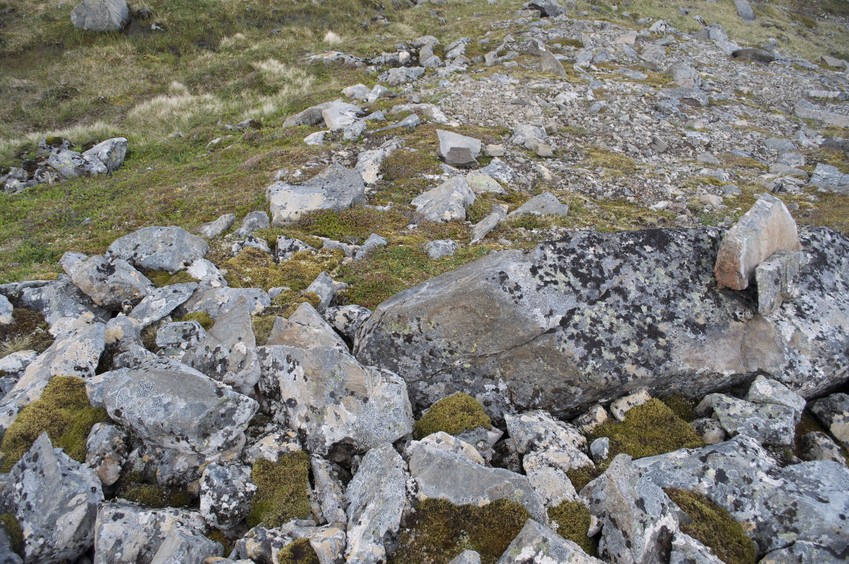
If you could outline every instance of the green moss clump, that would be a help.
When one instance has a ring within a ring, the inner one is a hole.
[[[202,326],[205,331],[211,329],[215,321],[207,312],[203,311],[188,313],[177,321],[185,322],[196,321]]]
[[[603,473],[603,470],[595,466],[581,466],[583,467],[572,468],[567,471],[567,475],[576,491],[580,491],[585,486]]]
[[[681,530],[712,549],[719,559],[728,564],[748,564],[756,562],[756,545],[745,533],[742,526],[724,509],[714,503],[707,497],[691,491],[670,488],[664,490],[689,518],[690,522],[681,524]]]
[[[589,437],[590,441],[600,437],[610,437],[610,457],[606,460],[611,461],[617,454],[625,453],[635,458],[652,456],[684,448],[697,448],[703,446],[702,440],[686,421],[677,416],[670,408],[658,399],[653,399],[630,410],[622,422],[608,421],[593,430]]]
[[[303,251],[296,253],[289,259],[277,264],[271,255],[254,248],[246,248],[236,256],[224,262],[223,266],[227,269],[227,280],[231,287],[259,287],[267,290],[273,287],[285,286],[297,291],[307,288],[322,271],[332,271],[340,265],[343,258],[343,251]]]
[[[556,532],[561,536],[576,543],[588,554],[592,556],[597,556],[597,540],[587,536],[591,521],[591,515],[586,506],[577,501],[565,501],[548,510],[548,516],[556,527]]]
[[[293,519],[306,518],[310,514],[309,491],[309,456],[303,452],[282,454],[276,464],[266,460],[259,460],[253,465],[252,478],[257,488],[247,520],[248,526],[252,527],[262,524],[269,528],[277,527]]]
[[[24,350],[34,350],[39,353],[43,352],[55,341],[49,332],[49,327],[40,313],[30,309],[15,307],[13,311],[13,323],[6,325],[0,325],[0,357]]]
[[[696,418],[695,411],[696,402],[693,400],[680,395],[672,395],[661,400],[665,405],[671,409],[674,414],[683,420],[689,422],[693,421]]]
[[[197,282],[197,280],[183,270],[173,274],[166,271],[152,271],[145,273],[146,277],[157,287],[162,287],[180,283]]]
[[[439,161],[434,153],[423,150],[402,149],[394,152],[387,157],[381,164],[380,172],[384,180],[388,182],[395,182],[407,179],[424,174],[434,174],[439,172]]]
[[[286,546],[277,554],[276,561],[280,564],[319,564],[319,559],[311,545],[308,538],[300,538]]]
[[[522,528],[529,517],[524,507],[517,502],[504,499],[495,501],[482,507],[471,505],[456,506],[445,500],[429,499],[419,505],[408,527],[401,531],[398,548],[388,561],[399,564],[408,562],[431,563],[443,563],[449,561],[465,550],[476,550],[480,555],[482,563],[495,563]]]
[[[44,389],[41,399],[23,408],[11,426],[6,432],[0,445],[0,471],[8,472],[12,467],[29,449],[42,432],[47,432],[54,447],[62,448],[68,456],[80,462],[84,462],[86,454],[86,440],[91,429],[95,423],[108,421],[107,412],[101,408],[95,408],[90,405],[83,380],[75,377],[55,376]]]
[[[479,402],[466,393],[459,392],[440,400],[434,403],[421,419],[414,424],[414,435],[417,440],[436,432],[442,431],[452,435],[456,435],[479,427],[490,428],[491,420]]]
[[[191,504],[192,498],[186,491],[174,488],[154,484],[131,481],[127,481],[119,486],[117,496],[152,508],[179,507],[186,507]]]
[[[10,513],[0,514],[0,524],[10,538],[12,550],[18,555],[23,556],[24,542],[22,529],[15,515]]]

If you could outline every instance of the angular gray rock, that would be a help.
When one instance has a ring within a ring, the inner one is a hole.
[[[662,455],[635,460],[632,464],[644,479],[664,488],[669,487],[701,492],[728,511],[756,543],[761,554],[785,547],[791,542],[809,541],[839,554],[849,545],[849,524],[838,516],[845,513],[849,498],[849,470],[846,466],[829,461],[802,462],[782,468],[754,439],[740,435],[726,442],[693,450],[685,449]]]
[[[125,0],[84,0],[71,11],[71,21],[75,28],[91,31],[101,32],[120,31],[130,20],[129,10]]]
[[[327,272],[322,271],[310,285],[306,288],[305,292],[316,294],[319,298],[319,303],[317,306],[318,311],[322,312],[331,305],[336,293],[348,287],[346,283],[334,281]]]
[[[472,227],[472,236],[470,244],[474,244],[478,243],[482,240],[493,230],[498,226],[503,219],[507,217],[508,206],[504,204],[498,204],[493,207],[493,211],[483,219]]]
[[[203,562],[210,557],[218,557],[223,554],[224,548],[220,543],[212,540],[203,534],[181,527],[172,527],[166,534],[158,550],[151,561],[151,564],[172,564],[188,562]]]
[[[242,298],[233,307],[216,319],[215,323],[194,349],[188,351],[182,359],[183,363],[191,366],[214,380],[227,384],[244,395],[252,395],[253,389],[260,377],[260,370],[255,348],[256,344],[250,305]]]
[[[239,452],[244,444],[244,431],[259,406],[255,401],[186,366],[179,371],[167,364],[151,363],[140,368],[115,370],[102,375],[102,403],[112,419],[128,427],[148,444],[190,454],[199,454],[213,460]]]
[[[126,261],[117,257],[110,259],[103,256],[88,257],[77,253],[65,253],[60,261],[65,271],[77,287],[92,299],[95,304],[111,310],[120,310],[124,303],[137,304],[154,289],[153,283]]]
[[[114,425],[106,423],[96,423],[92,428],[87,438],[86,466],[92,468],[104,486],[111,486],[119,479],[123,466],[127,458],[127,435]]]
[[[0,431],[5,432],[23,407],[39,399],[48,382],[55,376],[76,376],[84,379],[93,377],[105,347],[105,324],[94,320],[94,316],[89,313],[81,316],[65,332],[58,336],[51,346],[27,366],[22,376],[0,402]]]
[[[758,311],[760,315],[765,316],[770,315],[778,309],[784,301],[795,297],[798,292],[797,282],[799,274],[804,262],[804,255],[800,252],[777,251],[755,268],[755,279],[758,291]]]
[[[239,229],[234,232],[234,236],[237,238],[245,238],[258,230],[270,228],[271,224],[268,214],[264,211],[260,210],[256,210],[248,213],[244,218]]]
[[[6,296],[0,294],[0,325],[9,325],[14,322],[13,315],[13,306]]]
[[[104,499],[101,485],[94,472],[68,457],[61,449],[54,449],[46,433],[42,433],[23,457],[15,464],[10,473],[8,485],[4,495],[11,504],[23,531],[24,557],[27,562],[43,562],[50,563],[74,560],[88,550],[94,540],[94,528],[98,505]]]
[[[146,508],[124,500],[116,499],[102,504],[97,512],[94,543],[94,564],[110,564],[114,562],[152,562],[164,543],[170,531],[175,530],[192,536],[203,535],[207,525],[198,513],[180,509],[167,508],[159,509]],[[205,556],[217,555],[212,553]]]
[[[345,528],[347,524],[345,488],[333,464],[318,456],[312,456],[310,460],[311,465],[312,479],[314,486],[312,490],[311,500],[313,505],[313,512],[319,523],[325,523],[334,524]]]
[[[539,12],[541,17],[554,17],[562,15],[566,13],[565,8],[560,4],[558,0],[533,0],[528,3],[528,8]]]
[[[468,207],[477,199],[463,176],[455,176],[433,189],[418,196],[412,200],[411,204],[417,208],[414,218],[417,221],[446,222],[465,219]]]
[[[800,458],[807,461],[820,460],[830,460],[842,464],[846,464],[846,459],[841,448],[827,434],[820,432],[809,432],[802,436],[800,447]]]
[[[407,504],[406,493],[407,470],[404,461],[389,443],[371,449],[363,458],[356,473],[347,488],[346,497],[348,503],[347,516],[348,522],[346,560],[368,564],[386,561],[384,540],[387,536],[395,534],[400,527],[400,521]]]
[[[516,537],[511,543],[497,562],[497,564],[518,564],[537,563],[582,564],[601,563],[602,561],[586,554],[581,547],[572,541],[564,539],[548,527],[530,518]]]
[[[262,374],[260,388],[274,411],[292,428],[303,434],[305,449],[315,454],[326,455],[334,444],[342,443],[361,451],[370,449],[380,444],[393,442],[411,432],[413,419],[404,381],[393,373],[362,365],[350,354],[336,347],[303,348],[299,346],[272,345],[257,348]],[[303,343],[313,331],[305,327],[305,334],[292,340]]]
[[[473,166],[477,164],[476,158],[480,155],[482,145],[480,140],[470,137],[452,132],[436,129],[439,143],[438,154],[446,163],[453,166],[466,167]]]
[[[123,164],[128,147],[128,142],[126,138],[119,137],[105,140],[99,143],[82,153],[84,158],[95,159],[101,162],[105,167],[108,172],[113,172]],[[116,3],[123,2],[123,0],[103,0],[107,3]]]
[[[800,251],[800,246],[796,224],[789,212],[781,200],[769,195],[764,195],[752,207],[733,227],[726,232],[719,250],[714,270],[718,286],[739,290],[747,288],[757,266],[777,251]]]
[[[586,486],[581,495],[589,497],[589,508],[592,514],[602,521],[602,533],[599,545],[599,553],[606,561],[621,562],[662,562],[669,558],[669,546],[673,538],[679,531],[677,508],[660,487],[650,481],[641,479],[639,471],[632,466],[630,456],[618,455],[603,475]]]
[[[275,345],[282,345],[306,349],[319,348],[331,348],[347,354],[348,348],[343,339],[337,334],[323,317],[308,302],[303,302],[287,319],[277,317],[266,343],[268,346]]]
[[[799,275],[799,297],[768,318],[756,316],[751,303],[741,293],[716,290],[712,272],[721,232],[711,228],[694,230],[653,230],[607,234],[587,232],[571,233],[561,241],[542,244],[530,252],[512,251],[496,253],[396,295],[379,306],[361,330],[354,352],[362,362],[387,368],[406,379],[413,404],[423,407],[456,390],[490,401],[493,412],[505,408],[505,394],[518,409],[544,409],[560,417],[639,388],[696,397],[761,373],[779,381],[806,398],[823,392],[845,379],[849,365],[844,354],[849,339],[849,239],[826,229],[811,229],[801,237],[811,261]]]
[[[206,259],[196,259],[192,264],[187,267],[186,272],[195,279],[205,286],[216,288],[228,287],[227,282],[216,266],[210,261]]]
[[[379,235],[372,233],[366,240],[354,256],[354,260],[361,260],[367,256],[371,252],[375,250],[386,246],[388,242],[386,239]]]
[[[378,80],[387,84],[390,86],[397,86],[409,83],[414,82],[424,75],[426,69],[423,67],[402,67],[390,69],[378,76]]]
[[[107,256],[123,259],[138,268],[144,270],[165,271],[172,273],[185,269],[196,260],[204,257],[208,249],[207,243],[201,238],[191,234],[182,228],[174,226],[163,227],[157,226],[143,228],[115,240],[109,247],[107,251]]]
[[[810,180],[810,185],[815,187],[824,192],[832,192],[842,194],[849,194],[849,174],[844,174],[834,166],[822,163],[818,163],[815,168]]]
[[[723,561],[716,557],[712,550],[694,538],[680,531],[673,537],[670,555],[670,564],[722,564]]]
[[[128,317],[138,322],[141,329],[166,317],[190,298],[198,288],[197,283],[180,283],[151,290],[133,309],[129,314]]]
[[[419,500],[434,499],[442,499],[457,505],[485,505],[499,499],[510,499],[523,505],[534,519],[545,522],[546,516],[543,501],[533,489],[527,477],[501,468],[488,468],[482,464],[482,459],[475,460],[464,453],[457,452],[450,443],[439,442],[427,438],[421,441],[413,441],[406,448],[410,473],[418,487],[417,494]]]
[[[69,179],[81,176],[93,176],[105,174],[107,171],[106,166],[97,158],[85,156],[75,151],[64,148],[60,148],[52,150],[44,163],[49,170],[58,175],[60,179]],[[54,177],[51,173],[46,173],[49,175]]]
[[[708,394],[696,408],[696,413],[700,415],[711,415],[718,420],[723,429],[732,436],[741,435],[752,437],[762,444],[770,446],[788,446],[793,443],[795,428],[802,413],[790,407],[784,405],[770,404],[757,404],[722,394]]]
[[[210,239],[217,237],[223,234],[232,227],[235,221],[236,217],[234,213],[229,213],[220,216],[215,220],[201,225],[198,229],[198,233],[205,238]]]
[[[159,348],[162,355],[177,360],[181,359],[187,351],[193,349],[201,341],[205,338],[206,332],[197,321],[190,321],[186,322],[175,322],[164,324],[158,328],[155,339],[155,344]]]
[[[56,280],[46,281],[34,281],[0,286],[0,293],[11,299],[23,307],[35,310],[42,314],[49,326],[51,334],[55,336],[62,332],[84,314],[93,314],[101,320],[105,321],[109,315],[106,310],[96,305],[91,299],[75,286],[67,275],[59,275]]]
[[[448,564],[480,564],[481,562],[480,554],[478,552],[471,550],[466,550],[451,560]]]
[[[295,221],[306,212],[327,209],[337,211],[342,211],[365,200],[365,186],[362,178],[358,172],[334,163],[304,184],[294,185],[279,181],[266,188],[266,198],[269,202],[274,226],[284,226]]]
[[[751,22],[755,20],[755,16],[750,4],[749,4],[748,0],[734,0],[735,7],[740,18],[747,22]]]
[[[815,401],[810,404],[810,409],[819,420],[825,425],[827,429],[845,448],[849,448],[849,395],[842,393],[836,393]]]
[[[347,305],[327,308],[324,313],[324,317],[336,332],[340,334],[351,342],[353,342],[357,333],[361,327],[370,316],[372,312],[367,308],[357,305]]]
[[[443,240],[435,240],[425,243],[424,248],[430,259],[437,260],[446,256],[453,256],[458,248],[458,246],[456,242],[450,239]]]
[[[511,213],[507,215],[507,220],[519,217],[523,215],[536,215],[567,216],[569,209],[568,205],[561,203],[554,195],[549,192],[545,192],[532,198]]]
[[[244,300],[248,303],[252,313],[259,313],[270,306],[270,298],[266,292],[258,288],[206,288],[202,287],[195,292],[190,299],[177,309],[179,313],[205,312],[216,319],[234,307],[240,300]]]
[[[799,100],[794,107],[794,112],[798,117],[820,121],[826,125],[845,128],[849,126],[849,115],[830,111],[804,100]]]
[[[478,195],[486,193],[505,194],[506,190],[493,178],[489,175],[481,171],[472,171],[466,174],[466,179],[473,192]]]
[[[252,562],[276,562],[280,551],[298,539],[307,538],[321,564],[333,564],[344,561],[344,554],[346,539],[345,530],[332,525],[319,527],[305,525],[303,521],[291,521],[277,528],[269,529],[259,526],[250,530],[236,543],[235,552],[237,558],[248,559],[238,561],[244,564]]]
[[[251,503],[257,488],[251,479],[251,470],[250,466],[235,463],[226,465],[211,463],[204,469],[200,482],[200,514],[210,525],[218,529],[228,530],[240,523],[248,514],[251,507]]]
[[[276,257],[278,261],[283,261],[288,260],[295,254],[299,252],[314,250],[314,248],[300,240],[282,235],[278,237],[276,244]]]

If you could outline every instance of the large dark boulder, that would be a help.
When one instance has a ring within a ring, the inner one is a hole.
[[[522,410],[540,408],[567,416],[595,401],[608,401],[643,386],[658,394],[679,393],[694,397],[765,374],[807,398],[833,387],[847,378],[849,339],[849,238],[820,227],[802,233],[800,239],[810,260],[800,273],[799,296],[765,318],[757,314],[756,287],[742,292],[718,289],[712,272],[723,231],[712,228],[690,230],[651,230],[614,233],[576,232],[560,241],[543,243],[531,251],[502,251],[398,294],[380,305],[359,332],[355,352],[361,362],[393,370],[408,382],[412,401],[420,408],[458,389],[474,394],[496,413],[506,408],[505,401]]]

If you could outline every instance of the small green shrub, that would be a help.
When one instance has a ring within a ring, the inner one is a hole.
[[[23,408],[4,436],[0,448],[0,470],[7,473],[12,467],[29,449],[42,432],[47,432],[54,447],[62,448],[68,456],[80,462],[85,462],[87,437],[94,424],[109,420],[106,411],[101,408],[95,408],[90,405],[83,380],[75,377],[56,376],[50,380],[40,399]]]
[[[504,499],[495,501],[482,507],[471,505],[456,506],[445,500],[428,499],[418,506],[408,527],[402,530],[397,551],[388,559],[390,563],[402,564],[411,562],[426,563],[441,563],[448,562],[465,550],[476,550],[480,555],[482,563],[495,563],[522,528],[529,517],[524,507],[516,502]]]
[[[556,527],[556,532],[561,536],[576,543],[588,554],[593,556],[597,555],[597,541],[593,538],[587,536],[591,521],[591,515],[586,506],[578,501],[565,501],[549,509],[548,514],[551,521]]]
[[[745,533],[742,526],[724,509],[705,496],[691,491],[670,488],[664,490],[676,505],[686,514],[690,521],[681,524],[681,530],[712,549],[719,559],[728,564],[750,564],[756,562],[756,545]]]
[[[466,393],[458,392],[440,400],[434,403],[421,419],[414,424],[414,435],[417,440],[436,432],[442,431],[452,435],[456,435],[479,427],[490,428],[491,420],[479,402]]]
[[[262,524],[269,528],[277,527],[293,519],[303,519],[310,515],[309,490],[309,456],[303,452],[281,454],[277,463],[259,459],[253,466],[252,478],[257,488],[247,520],[248,526],[252,527]]]

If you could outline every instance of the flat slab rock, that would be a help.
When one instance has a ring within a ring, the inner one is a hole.
[[[107,256],[125,260],[137,268],[145,270],[162,270],[172,273],[185,269],[196,260],[203,258],[208,249],[207,243],[201,238],[191,234],[179,227],[173,226],[153,226],[140,229],[116,240],[108,247]]]
[[[712,272],[722,232],[712,228],[688,230],[651,230],[616,233],[580,232],[525,252],[515,250],[496,253],[398,294],[380,305],[361,329],[354,351],[361,362],[391,370],[406,379],[413,403],[421,408],[457,390],[491,402],[493,410],[506,407],[505,397],[518,409],[545,409],[556,415],[577,414],[577,410],[645,386],[651,392],[678,393],[695,397],[744,380],[760,371],[807,398],[845,380],[849,364],[845,352],[849,339],[849,238],[821,227],[801,233],[802,247],[811,260],[800,272],[798,298],[785,304],[767,319],[756,315],[757,304],[743,293],[717,290]]]

